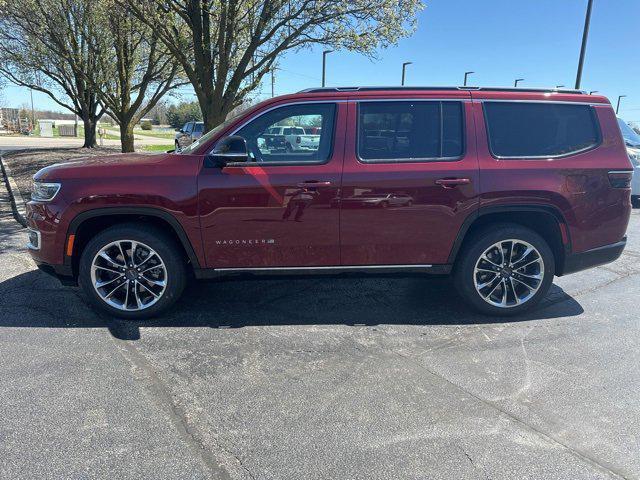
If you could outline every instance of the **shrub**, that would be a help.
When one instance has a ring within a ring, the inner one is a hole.
[[[146,120],[141,123],[141,129],[144,130],[148,131],[152,130],[152,125],[151,121]]]

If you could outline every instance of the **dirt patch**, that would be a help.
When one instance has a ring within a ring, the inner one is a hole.
[[[116,154],[121,153],[119,148],[100,147],[92,149],[81,148],[39,149],[30,149],[12,153],[4,156],[5,163],[9,165],[13,177],[25,201],[29,201],[31,194],[32,182],[32,178],[35,173],[42,168],[57,163],[62,163],[79,159],[85,157]]]

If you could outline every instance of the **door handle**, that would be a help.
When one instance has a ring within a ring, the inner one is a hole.
[[[471,180],[468,178],[446,178],[442,179],[439,179],[434,182],[442,187],[448,189],[453,188],[460,185],[466,185],[471,183]]]
[[[305,181],[298,184],[298,186],[303,187],[327,187],[331,186],[331,182],[329,181],[319,181],[312,180],[308,181]]]

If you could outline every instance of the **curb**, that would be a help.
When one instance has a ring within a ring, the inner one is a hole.
[[[27,227],[25,203],[23,198],[12,176],[9,168],[6,164],[2,155],[0,155],[0,168],[5,180],[5,184],[8,192],[14,219],[24,227]],[[5,154],[10,152],[4,152]]]

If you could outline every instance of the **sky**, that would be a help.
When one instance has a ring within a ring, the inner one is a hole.
[[[379,51],[373,60],[355,52],[337,51],[327,56],[327,86],[382,85],[400,85],[402,64],[406,60],[414,63],[407,68],[405,85],[462,85],[465,71],[475,71],[469,78],[469,85],[488,86],[512,86],[515,78],[524,78],[521,86],[537,87],[574,86],[586,9],[588,0],[425,0],[426,8],[419,14],[417,31],[393,47]],[[628,95],[621,101],[620,114],[627,121],[640,123],[640,0],[594,0],[590,31],[581,89],[594,90],[609,97],[614,106],[618,95]],[[275,95],[295,92],[305,88],[321,86],[322,46],[309,50],[289,53],[280,60],[275,83]],[[7,105],[16,107],[30,102],[29,90],[9,85],[4,88],[3,96]],[[62,109],[45,95],[34,91],[35,108],[58,110]],[[271,95],[271,78],[266,76],[257,97],[262,99]],[[191,88],[183,88],[180,93],[183,100],[195,100]]]

